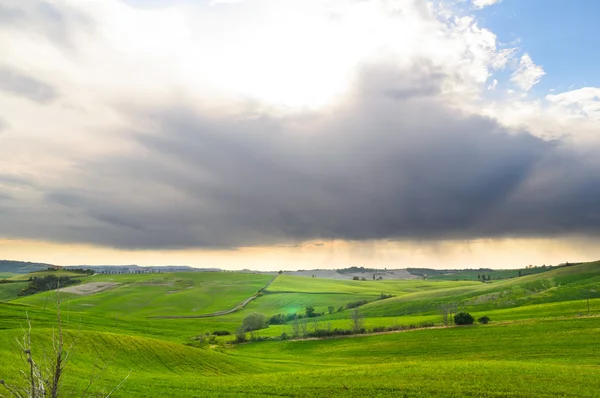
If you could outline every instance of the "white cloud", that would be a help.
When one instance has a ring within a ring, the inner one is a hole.
[[[583,88],[555,95],[547,95],[546,98],[549,102],[555,105],[560,106],[568,110],[573,114],[582,117],[596,120],[600,120],[600,88],[594,87],[585,87]]]
[[[492,5],[498,3],[502,1],[503,0],[473,0],[472,3],[475,8],[481,9]]]
[[[494,90],[496,87],[498,83],[498,80],[497,79],[493,79],[493,80],[487,87],[488,90]]]
[[[511,81],[517,85],[521,90],[528,91],[541,80],[541,79],[546,73],[541,66],[535,64],[529,55],[526,53],[521,57],[518,69],[511,75]]]

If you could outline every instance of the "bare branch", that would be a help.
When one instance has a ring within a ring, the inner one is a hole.
[[[113,392],[114,392],[119,389],[124,382],[129,378],[132,372],[132,370],[130,370],[129,374],[115,387],[110,392],[105,398],[109,398]]]

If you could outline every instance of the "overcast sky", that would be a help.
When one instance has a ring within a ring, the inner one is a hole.
[[[596,243],[600,233],[600,84],[589,71],[600,69],[600,59],[586,55],[595,51],[583,37],[582,25],[594,26],[595,2],[582,2],[576,13],[564,2],[531,1],[523,8],[517,0],[392,1],[164,0],[0,0],[0,258],[75,264],[177,264],[229,268],[336,268],[354,265],[377,267],[512,267],[600,258]],[[567,19],[561,29],[573,42],[556,41],[544,16],[555,6]],[[531,3],[545,9],[542,15]]]

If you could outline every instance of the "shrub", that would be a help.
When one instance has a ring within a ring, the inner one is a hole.
[[[487,324],[489,323],[491,319],[487,316],[483,316],[479,318],[478,319],[477,321],[482,324]]]
[[[216,337],[217,336],[210,336],[200,335],[195,337],[193,341],[191,343],[187,343],[186,345],[198,348],[204,348],[210,345],[212,345],[217,344]]]
[[[229,331],[225,330],[218,330],[211,333],[215,336],[226,336],[232,334]]]
[[[328,337],[337,336],[350,335],[354,333],[350,330],[346,329],[342,329],[334,328],[336,329],[330,330],[319,329],[312,332],[307,332],[306,337]]]
[[[357,281],[361,279],[357,276],[355,276],[354,275],[353,280]]]
[[[284,324],[286,320],[285,316],[282,314],[275,314],[277,315],[273,315],[268,321],[268,324],[271,325],[277,325]]]
[[[358,307],[366,304],[369,302],[366,300],[358,300],[360,301],[351,302],[346,305],[346,308],[349,309],[357,308]]]
[[[284,341],[289,339],[289,336],[284,332],[280,335],[280,339]]]
[[[466,312],[462,311],[464,312],[460,312],[455,315],[454,316],[454,321],[456,325],[472,325],[474,322],[474,317],[470,314]]]
[[[242,343],[247,341],[246,333],[243,327],[240,326],[236,331],[236,337],[235,342],[238,343]]]

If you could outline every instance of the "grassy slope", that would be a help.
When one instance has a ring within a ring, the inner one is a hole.
[[[584,299],[588,297],[600,298],[600,290],[598,286],[600,282],[600,262],[594,262],[575,266],[559,268],[548,272],[489,283],[476,283],[470,286],[466,286],[413,293],[366,305],[362,309],[366,316],[394,316],[410,314],[437,314],[442,305],[453,302],[468,311],[479,312],[537,304]]]
[[[129,316],[142,317],[168,315],[196,315],[231,309],[255,293],[272,279],[272,275],[209,272],[197,273],[186,273],[99,275],[83,278],[81,283],[92,282],[117,282],[119,286],[100,293],[86,296],[80,296],[73,294],[65,294],[69,310],[80,311],[112,316]],[[14,302],[38,306],[42,306],[50,292],[18,299]]]
[[[0,284],[0,301],[9,301],[15,299],[20,291],[27,286],[28,282],[19,282],[17,283],[12,283]]]

